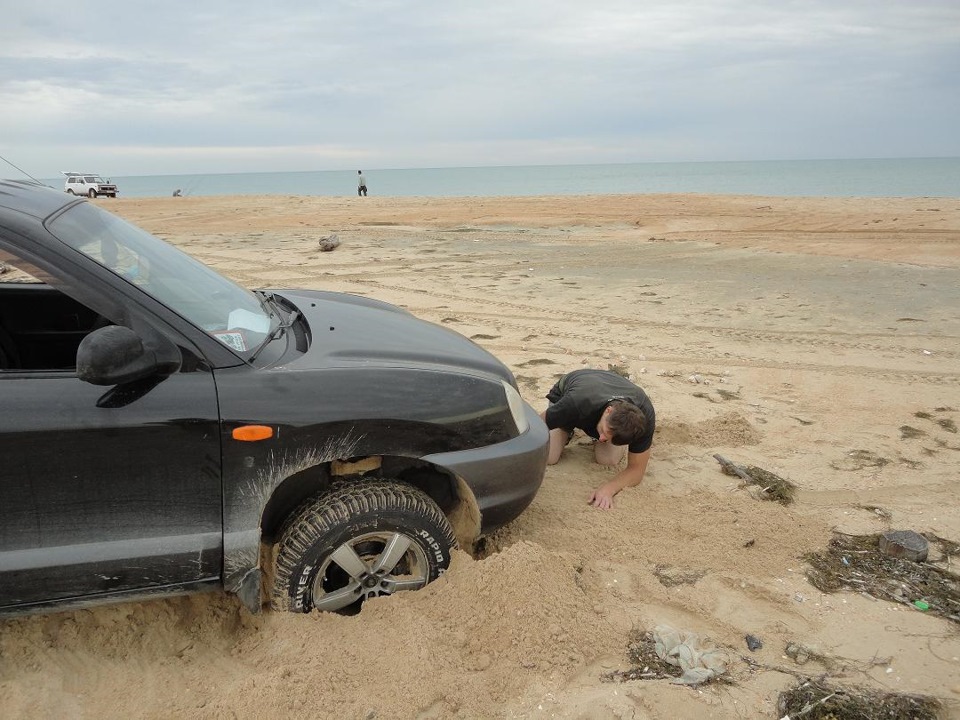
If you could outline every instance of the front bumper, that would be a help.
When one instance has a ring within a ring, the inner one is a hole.
[[[481,532],[486,533],[514,519],[531,503],[543,480],[548,453],[549,431],[537,413],[529,404],[524,405],[529,428],[525,434],[504,442],[469,450],[429,455],[424,460],[449,470],[464,480],[475,496],[481,515]]]

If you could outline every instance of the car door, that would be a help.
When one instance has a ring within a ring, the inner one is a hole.
[[[74,367],[41,367],[38,361],[11,363],[0,371],[0,609],[108,593],[159,589],[220,580],[222,557],[219,415],[213,374],[186,339],[176,342],[185,360],[178,373],[112,387],[95,386],[79,379]],[[26,342],[48,335],[62,342],[65,333],[84,333],[88,319],[98,314],[49,293],[46,300],[60,308],[40,311],[46,291],[42,285],[22,307],[11,307],[17,295],[0,293],[0,302],[9,336]]]

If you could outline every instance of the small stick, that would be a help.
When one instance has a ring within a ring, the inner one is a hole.
[[[720,463],[723,470],[728,474],[735,474],[748,483],[753,483],[754,480],[744,469],[728,460],[719,454],[714,454],[713,457]]]

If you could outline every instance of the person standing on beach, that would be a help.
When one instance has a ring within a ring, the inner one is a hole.
[[[365,176],[363,174],[362,170],[358,170],[358,189],[357,187],[358,196],[367,196],[367,189]]]
[[[655,425],[655,411],[649,398],[643,390],[625,378],[613,372],[596,369],[581,369],[566,374],[554,385],[546,396],[551,405],[540,415],[550,429],[548,465],[557,464],[576,427],[597,440],[594,449],[596,463],[616,467],[627,454],[627,464],[619,473],[592,492],[588,502],[599,509],[612,509],[614,496],[624,489],[639,484],[643,479],[649,459]]]

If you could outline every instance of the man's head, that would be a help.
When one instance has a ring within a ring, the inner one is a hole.
[[[358,175],[362,174],[362,170],[358,170]]]
[[[604,410],[597,426],[600,441],[608,441],[615,445],[628,445],[639,439],[646,429],[646,419],[639,407],[624,401],[616,400],[609,403]]]

